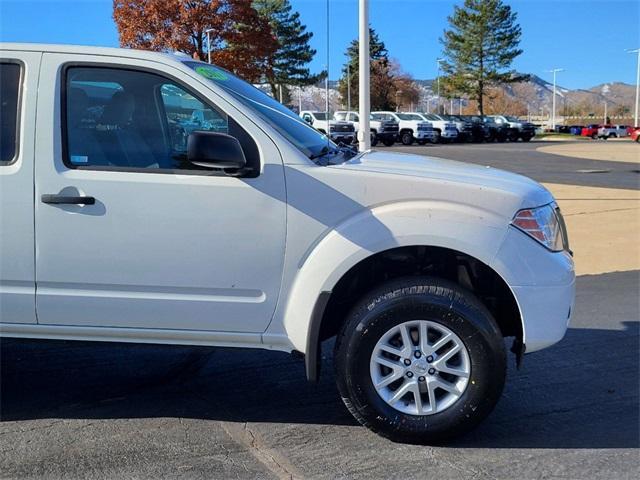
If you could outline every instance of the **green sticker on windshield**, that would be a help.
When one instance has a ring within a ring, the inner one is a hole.
[[[195,68],[195,72],[206,78],[213,80],[220,81],[224,81],[228,80],[228,76],[222,71],[213,68],[209,66],[199,66]]]

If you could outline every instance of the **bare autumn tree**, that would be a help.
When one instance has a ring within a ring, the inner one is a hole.
[[[212,62],[237,74],[249,81],[257,81],[270,69],[268,59],[272,57],[278,46],[267,19],[261,17],[253,7],[251,0],[113,0],[113,16],[118,29],[120,46],[160,51],[171,50],[181,51],[195,58],[206,60],[208,53],[207,37],[206,30],[210,29]]]

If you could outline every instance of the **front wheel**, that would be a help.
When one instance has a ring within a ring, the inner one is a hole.
[[[390,147],[394,145],[395,143],[395,139],[393,138],[386,138],[382,140],[382,141],[385,146]]]
[[[506,375],[506,355],[502,335],[491,315],[475,296],[452,283],[434,278],[418,277],[391,281],[364,297],[348,316],[335,344],[335,365],[338,388],[346,406],[358,421],[372,430],[395,441],[418,443],[439,442],[471,430],[491,412],[501,395]]]
[[[376,146],[378,142],[378,138],[376,133],[372,132],[371,131],[370,138],[370,144],[373,148],[374,147]]]
[[[406,146],[412,145],[414,141],[413,133],[411,132],[405,132],[401,133],[401,143]]]

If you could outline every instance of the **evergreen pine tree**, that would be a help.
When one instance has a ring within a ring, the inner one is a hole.
[[[299,12],[292,12],[292,7],[289,0],[254,0],[253,4],[258,13],[269,22],[278,44],[278,48],[270,60],[270,67],[266,77],[275,98],[279,98],[279,85],[294,85],[301,86],[313,84],[319,81],[321,75],[312,75],[307,65],[317,52],[309,46],[309,41],[314,34],[306,31],[306,26],[301,23]],[[283,86],[283,96],[289,99],[289,94]]]
[[[479,113],[484,114],[484,98],[487,94],[488,89],[499,84],[523,81],[527,78],[510,69],[512,61],[523,52],[518,48],[522,31],[517,22],[517,14],[501,0],[465,0],[463,6],[455,6],[453,15],[448,18],[450,29],[445,31],[441,40],[445,61],[442,66],[445,76],[444,81],[445,92],[467,95],[478,102]]]
[[[388,52],[384,43],[376,32],[370,27],[369,32],[369,45],[371,65],[370,74],[370,84],[371,106],[372,110],[383,110],[396,108],[392,97],[395,92],[394,77],[389,60]],[[352,110],[357,107],[359,100],[358,90],[359,86],[359,41],[353,39],[346,51],[347,61],[342,69],[342,76],[338,85],[338,89],[345,105],[346,105],[349,91],[348,86],[348,80],[349,76],[351,106]]]

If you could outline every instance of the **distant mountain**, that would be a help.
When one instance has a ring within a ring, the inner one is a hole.
[[[616,111],[617,107],[625,107],[632,112],[635,99],[635,86],[620,82],[606,83],[587,89],[568,89],[560,85],[556,86],[557,96],[556,102],[559,113],[565,108],[569,114],[574,111],[601,110],[606,99],[610,113]],[[539,112],[542,108],[547,112],[552,103],[553,91],[553,84],[535,75],[531,75],[528,81],[515,84],[506,85],[502,88],[507,95],[522,102],[526,107],[528,103],[531,112]],[[425,79],[414,81],[423,88],[427,98],[434,96],[436,79]]]

